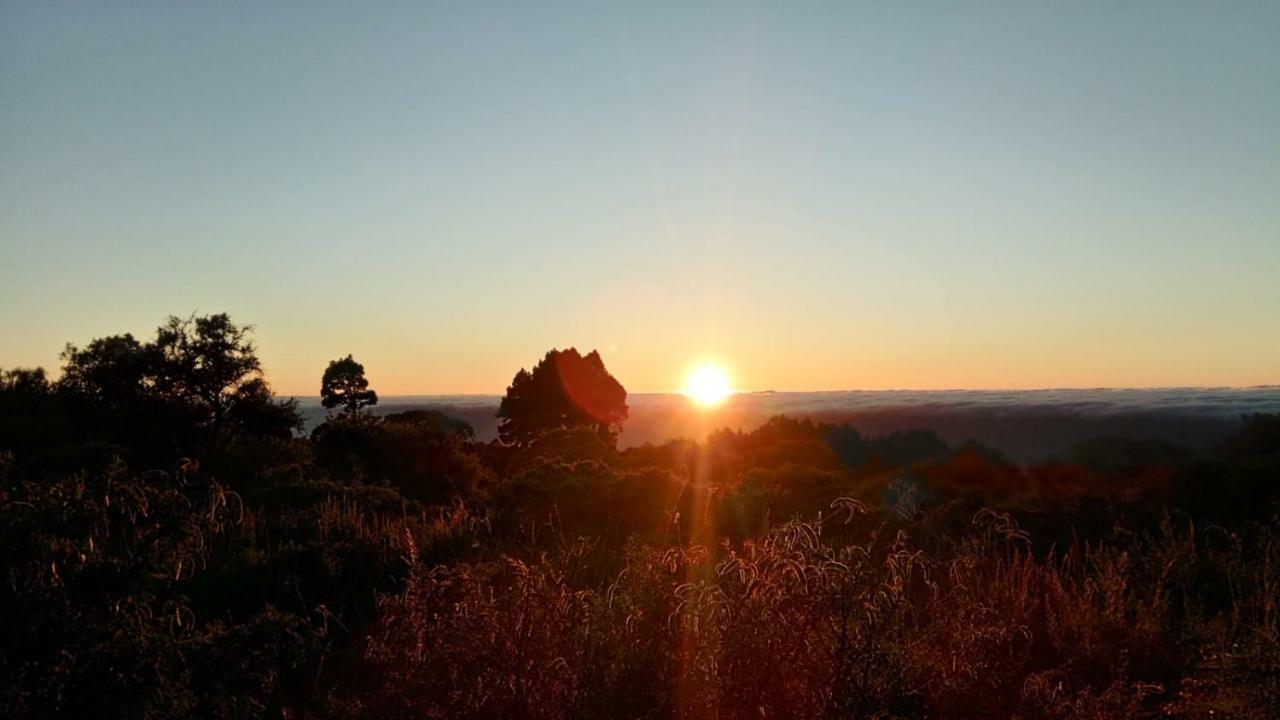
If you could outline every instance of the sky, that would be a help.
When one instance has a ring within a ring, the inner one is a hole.
[[[1280,3],[691,3],[76,3],[0,1],[0,366],[58,366],[62,346],[124,331],[147,337],[166,315],[223,312],[254,327],[267,377],[280,394],[316,395],[326,362],[353,352],[379,393],[496,393],[553,347],[596,348],[629,391],[675,390],[692,364],[718,362],[741,390],[1236,386],[1280,383]]]

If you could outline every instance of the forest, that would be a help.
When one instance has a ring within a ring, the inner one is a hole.
[[[1098,437],[1049,462],[1014,463],[976,442],[950,446],[927,428],[869,437],[853,426],[779,415],[753,431],[715,429],[703,437],[621,448],[616,439],[627,418],[627,392],[596,353],[559,348],[514,374],[499,411],[499,439],[481,443],[467,423],[432,410],[377,414],[378,395],[353,354],[316,369],[327,418],[306,433],[295,402],[278,398],[267,383],[250,327],[217,314],[169,318],[149,338],[118,334],[64,349],[60,373],[14,367],[0,373],[0,710],[4,717],[272,718],[1271,718],[1280,714],[1280,415],[1244,416],[1234,434],[1208,450]]]

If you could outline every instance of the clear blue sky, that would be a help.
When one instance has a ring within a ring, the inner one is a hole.
[[[721,362],[743,389],[1258,384],[1280,382],[1280,3],[912,3],[570,3],[1,3],[0,13],[0,366],[55,365],[62,344],[117,332],[149,333],[167,314],[224,311],[255,326],[269,377],[283,393],[315,394],[325,362],[352,351],[383,393],[501,391],[515,370],[554,346],[596,347],[629,390],[675,388],[690,362]]]

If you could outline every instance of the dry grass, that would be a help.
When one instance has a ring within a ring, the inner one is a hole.
[[[582,540],[554,553],[445,567],[416,566],[405,594],[384,598],[380,624],[368,639],[362,671],[334,696],[330,712],[347,717],[678,717],[689,718],[960,717],[1089,718],[1176,716],[1267,717],[1277,698],[1277,570],[1273,529],[1262,529],[1253,537],[1209,538],[1168,521],[1162,534],[1129,548],[1079,546],[1036,558],[1027,535],[1008,514],[981,511],[960,549],[944,557],[930,557],[913,545],[910,528],[846,499],[824,520],[787,523],[737,545],[665,547],[631,543],[621,572],[605,584],[580,583],[582,564],[595,562],[590,541]],[[1191,591],[1205,586],[1205,572],[1221,577],[1227,590],[1222,599]]]

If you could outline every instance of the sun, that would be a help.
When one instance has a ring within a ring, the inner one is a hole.
[[[682,392],[696,404],[708,407],[720,404],[733,392],[727,375],[723,369],[714,365],[701,365],[692,370],[686,379],[685,385]]]

